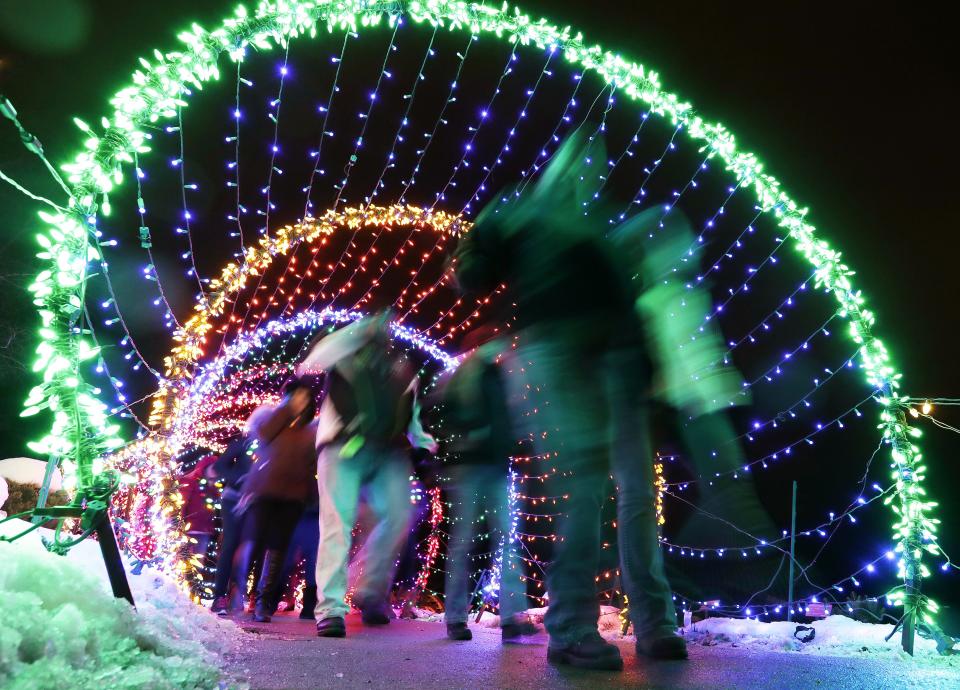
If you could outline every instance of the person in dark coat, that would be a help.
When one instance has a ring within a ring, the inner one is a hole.
[[[482,295],[505,283],[517,307],[517,324],[522,328],[518,353],[527,381],[518,382],[518,394],[540,396],[530,404],[527,433],[537,440],[539,453],[553,452],[559,493],[566,497],[552,562],[546,574],[550,605],[544,622],[550,637],[549,660],[592,669],[619,670],[623,664],[618,648],[602,639],[598,631],[599,606],[595,584],[600,558],[600,515],[611,473],[617,483],[618,537],[624,589],[630,600],[630,615],[637,634],[637,653],[658,658],[686,658],[685,640],[676,635],[677,620],[657,535],[652,455],[648,427],[649,412],[645,398],[651,377],[642,324],[634,309],[635,290],[629,271],[595,223],[583,218],[590,191],[583,183],[584,166],[606,164],[602,145],[575,134],[562,144],[533,187],[502,208],[499,200],[482,212],[457,249],[456,278],[465,291]]]
[[[214,523],[214,505],[216,497],[214,481],[215,477],[212,467],[217,459],[217,455],[206,455],[199,460],[195,468],[180,479],[180,491],[183,501],[182,520],[186,527],[186,533],[191,539],[191,552],[205,560],[209,545],[215,532]]]
[[[224,453],[218,457],[213,466],[213,473],[222,483],[221,507],[222,538],[217,563],[217,569],[214,582],[214,600],[211,611],[222,615],[228,613],[230,608],[229,596],[229,587],[235,570],[234,563],[242,535],[243,517],[235,511],[241,497],[243,483],[251,467],[250,442],[246,437],[241,436],[231,440]],[[246,583],[237,583],[238,592],[242,596]]]
[[[269,622],[280,594],[280,576],[286,553],[294,530],[306,504],[315,493],[316,459],[314,440],[316,436],[314,389],[303,379],[293,379],[285,385],[281,402],[277,405],[263,405],[253,413],[247,423],[249,437],[253,442],[253,464],[245,479],[238,511],[246,513],[243,534],[243,555],[239,572],[245,582],[249,573],[250,559],[260,548],[264,548],[264,559],[253,620],[260,622]]]
[[[503,643],[517,642],[522,636],[535,634],[538,630],[523,613],[526,609],[526,587],[512,527],[513,517],[510,510],[510,458],[517,450],[517,438],[508,403],[508,393],[500,361],[510,353],[505,342],[493,339],[495,332],[491,329],[477,329],[466,336],[464,344],[470,352],[449,378],[441,384],[440,396],[446,428],[450,433],[447,449],[449,465],[445,470],[450,501],[452,526],[448,546],[445,591],[445,619],[448,637],[453,640],[469,640],[473,636],[467,625],[469,598],[468,557],[477,519],[485,517],[484,527],[490,534],[490,550],[499,565],[499,612]]]

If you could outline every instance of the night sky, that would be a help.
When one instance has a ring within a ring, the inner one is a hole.
[[[960,151],[952,130],[957,94],[956,72],[947,55],[952,39],[945,21],[916,3],[876,3],[864,10],[841,3],[704,3],[702,8],[687,4],[550,0],[526,0],[520,6],[530,14],[582,30],[588,39],[658,70],[664,86],[694,103],[708,120],[721,120],[737,137],[740,147],[757,153],[797,202],[810,207],[810,220],[846,257],[878,318],[877,331],[892,352],[895,365],[904,372],[903,391],[916,396],[960,396],[960,370],[956,356],[957,325],[955,267],[957,249],[955,161]],[[82,138],[70,121],[75,115],[93,123],[106,111],[108,100],[136,66],[136,58],[175,45],[175,34],[194,21],[209,27],[232,9],[233,3],[215,1],[117,2],[113,0],[0,0],[0,91],[16,105],[25,126],[40,138],[55,163],[73,154]],[[16,418],[29,385],[36,318],[25,289],[35,271],[34,207],[5,184],[0,189],[0,373],[7,392],[0,406],[0,458],[27,454],[24,444],[35,431]],[[960,515],[949,493],[959,480],[956,435],[927,426],[924,447],[930,466],[928,486],[939,501],[946,549],[960,554]],[[0,122],[0,169],[36,191],[59,198],[34,157],[21,147],[6,121]],[[938,585],[940,600],[947,604],[949,584]],[[944,418],[957,426],[960,418],[944,410]],[[956,573],[936,579],[956,580]],[[952,610],[946,620],[959,620]]]

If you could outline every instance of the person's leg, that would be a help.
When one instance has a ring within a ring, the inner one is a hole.
[[[523,394],[537,397],[527,400],[525,426],[535,440],[538,454],[555,454],[554,465],[558,476],[550,492],[566,496],[562,508],[565,516],[558,520],[557,540],[551,543],[554,551],[546,575],[550,606],[544,620],[553,647],[566,647],[597,633],[599,610],[595,582],[598,567],[600,544],[600,515],[608,469],[606,453],[606,403],[601,391],[600,370],[594,357],[579,354],[571,349],[566,339],[546,333],[534,333],[531,342],[520,349],[516,358],[525,364],[526,378]]]
[[[319,542],[316,567],[317,601],[314,616],[319,623],[328,618],[342,618],[350,610],[344,600],[347,586],[347,565],[351,542],[351,533],[355,520],[363,469],[355,462],[357,458],[341,459],[339,445],[329,445],[321,452],[318,467],[318,483],[320,507],[319,518]]]
[[[257,616],[268,620],[276,609],[284,581],[280,577],[284,561],[289,548],[291,539],[302,511],[302,504],[294,501],[270,500],[269,507],[271,529],[265,537],[266,548],[257,601]]]
[[[319,510],[311,508],[306,510],[301,522],[304,526],[301,545],[304,555],[305,586],[316,588],[316,570],[317,554],[319,543]]]
[[[263,554],[265,534],[268,528],[268,517],[265,513],[266,508],[262,500],[256,500],[251,502],[240,518],[243,520],[241,543],[236,554],[234,567],[238,586],[238,597],[241,601],[240,607],[241,612],[246,605],[248,594],[248,584],[252,572],[259,572]],[[255,576],[254,582],[258,581]]]
[[[553,557],[546,574],[549,606],[544,622],[550,637],[547,660],[592,669],[619,670],[623,666],[618,648],[602,639],[597,628],[599,612],[595,578],[598,571],[601,539],[600,518],[609,471],[607,428],[608,406],[602,391],[602,369],[595,354],[584,348],[576,349],[577,333],[564,326],[548,326],[526,335],[527,342],[516,355],[526,372],[521,393],[527,399],[525,429],[535,441],[537,454],[552,454],[556,476],[550,483],[549,493],[564,496],[555,542],[551,542]]]
[[[629,601],[630,616],[640,648],[645,640],[661,640],[671,651],[669,656],[686,656],[683,640],[674,635],[677,625],[676,615],[669,583],[666,579],[657,531],[653,461],[649,435],[649,411],[639,398],[640,385],[638,371],[639,364],[632,352],[618,352],[608,356],[605,386],[612,410],[610,423],[611,445],[611,466],[617,487],[617,532],[623,587]]]
[[[302,511],[294,529],[284,559],[280,577],[282,586],[286,585],[294,574],[296,568],[301,559],[305,558],[306,552],[304,542],[308,529],[318,529],[318,518],[315,514],[311,515],[314,519],[310,522],[311,514]]]
[[[236,554],[240,539],[240,529],[243,523],[233,512],[236,505],[236,501],[224,501],[221,508],[222,540],[217,561],[217,566],[214,585],[214,600],[227,597],[230,580],[233,569],[233,560]]]
[[[253,610],[256,599],[259,593],[259,579],[258,574],[261,573],[265,554],[265,546],[262,539],[258,539],[256,544],[252,551],[251,558],[251,565],[249,569],[249,574],[243,584],[243,596],[245,609]]]
[[[301,547],[304,555],[304,577],[305,581],[300,618],[305,619],[313,619],[317,600],[316,570],[317,558],[317,553],[319,545],[319,511],[312,506],[305,511],[300,523],[303,527]]]
[[[598,468],[585,469],[577,474],[575,483],[570,481],[564,506],[565,515],[560,519],[551,563],[545,572],[550,605],[543,621],[551,638],[551,646],[568,646],[596,633],[600,613],[596,584],[601,539],[600,516],[605,497],[606,472]]]
[[[379,520],[368,538],[364,577],[358,585],[356,599],[362,610],[375,611],[384,613],[389,603],[389,596],[396,562],[404,541],[408,536],[412,507],[410,500],[409,478],[412,474],[412,465],[402,452],[386,451],[379,457],[373,457],[370,449],[363,449],[361,453],[372,468],[368,485],[370,505]]]
[[[400,607],[399,617],[403,619],[416,619],[417,615],[414,607],[418,600],[420,592],[417,583],[420,566],[418,537],[420,525],[426,522],[430,504],[429,495],[424,491],[418,502],[414,507],[409,536],[400,558],[395,576],[397,588],[396,602]]]
[[[487,508],[487,518],[491,541],[491,550],[500,561],[499,608],[502,626],[514,623],[519,615],[527,610],[526,585],[523,579],[523,565],[519,557],[516,539],[511,540],[513,517],[510,511],[510,478],[505,465],[484,467],[478,477],[481,487],[479,494],[484,498],[483,503]]]
[[[478,514],[478,506],[474,467],[455,467],[450,469],[451,481],[448,491],[450,506],[451,527],[446,560],[444,620],[448,626],[467,623],[469,601],[469,576],[467,559],[475,530],[475,524]]]
[[[411,589],[419,572],[418,543],[416,537],[416,530],[427,518],[430,506],[429,496],[424,489],[421,499],[413,507],[411,525],[411,538],[407,540],[398,563],[396,576],[397,584],[406,589]]]

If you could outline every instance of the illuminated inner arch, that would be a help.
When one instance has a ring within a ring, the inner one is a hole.
[[[304,311],[291,318],[273,320],[251,333],[245,333],[232,342],[221,355],[199,369],[186,388],[182,389],[175,408],[177,412],[172,424],[171,447],[182,448],[189,445],[221,449],[223,439],[239,431],[244,421],[242,413],[261,403],[275,400],[279,386],[292,372],[295,362],[289,357],[267,364],[257,362],[245,367],[249,354],[261,351],[280,340],[299,334],[307,339],[314,333],[328,327],[344,325],[363,317],[363,312],[331,309],[320,311]],[[411,328],[393,323],[390,327],[393,338],[408,348],[418,350],[424,360],[432,360],[438,370],[451,371],[458,365],[460,358],[449,354],[435,342]]]
[[[437,292],[450,274],[442,252],[424,253],[418,260],[401,262],[398,256],[384,258],[381,266],[364,267],[363,281],[350,278],[341,288],[330,287],[331,295],[319,294],[332,275],[311,275],[308,266],[288,298],[277,300],[278,278],[264,279],[282,256],[288,260],[280,281],[290,276],[297,249],[309,251],[314,264],[324,263],[319,257],[329,238],[337,232],[380,232],[435,233],[439,239],[454,239],[471,228],[470,223],[455,215],[414,206],[396,204],[388,206],[351,207],[284,227],[245,250],[243,259],[228,264],[210,284],[210,291],[196,302],[193,316],[174,334],[175,345],[165,359],[166,379],[155,397],[151,421],[156,430],[187,440],[183,431],[192,420],[189,411],[216,383],[234,358],[243,356],[272,337],[291,334],[318,319],[338,324],[358,318],[361,309],[394,308],[398,325],[394,325],[396,336],[423,350],[446,367],[452,360],[439,345],[476,323],[491,297],[466,301],[448,284],[444,295]],[[390,270],[419,273],[428,262],[439,263],[440,280],[417,293],[407,294],[410,283],[403,279],[392,286],[384,281]],[[432,298],[430,317],[420,318],[418,308],[427,298]],[[236,307],[244,293],[253,290],[245,307]],[[260,289],[273,294],[265,300],[258,297]],[[201,361],[211,354],[214,359],[204,366]],[[295,302],[293,291],[304,298]]]

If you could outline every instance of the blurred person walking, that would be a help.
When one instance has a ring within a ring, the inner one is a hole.
[[[231,607],[229,593],[231,583],[235,583],[238,599],[243,602],[247,582],[237,582],[234,576],[237,571],[234,561],[241,541],[243,522],[243,516],[235,512],[242,495],[242,485],[251,467],[250,447],[251,443],[245,436],[237,436],[229,442],[225,451],[217,459],[213,466],[213,473],[223,484],[221,498],[221,520],[222,538],[219,550],[214,585],[212,612],[222,615],[228,614]]]
[[[382,625],[390,622],[389,599],[396,563],[409,530],[411,516],[410,481],[413,472],[408,453],[411,446],[436,452],[436,443],[420,425],[418,397],[419,380],[411,364],[391,345],[387,312],[355,322],[321,339],[298,367],[298,374],[326,372],[326,389],[319,416],[316,445],[319,455],[317,482],[320,499],[320,540],[316,567],[317,603],[315,610],[318,637],[344,637],[345,627],[348,559],[361,491],[378,519],[365,544],[364,570],[353,599],[367,625]]]
[[[678,623],[657,537],[653,468],[646,395],[651,381],[642,325],[634,309],[634,291],[628,270],[595,224],[584,219],[584,206],[592,201],[583,179],[585,167],[607,161],[601,144],[575,135],[562,144],[534,186],[500,209],[500,199],[482,212],[457,249],[457,279],[465,291],[484,294],[506,283],[516,302],[521,345],[516,353],[531,388],[541,392],[546,401],[525,417],[541,451],[555,452],[555,466],[566,485],[565,516],[560,523],[553,559],[546,576],[550,605],[544,622],[550,637],[549,660],[591,669],[621,669],[623,663],[618,648],[602,639],[598,631],[599,606],[595,582],[601,541],[600,518],[610,474],[617,484],[617,530],[623,583],[637,637],[636,653],[658,658],[685,658],[685,641],[675,633]]]
[[[264,405],[257,409],[248,420],[248,433],[253,443],[253,464],[243,484],[243,495],[236,510],[246,513],[243,534],[243,543],[238,572],[244,583],[249,576],[251,559],[261,549],[265,550],[253,620],[268,623],[276,608],[281,586],[280,575],[291,537],[306,503],[311,499],[316,475],[316,455],[314,446],[317,424],[314,420],[316,410],[313,388],[303,379],[293,379],[284,386],[282,401],[277,405]]]
[[[467,625],[469,602],[468,554],[480,521],[484,519],[493,559],[499,559],[499,610],[502,641],[508,643],[519,641],[523,636],[536,634],[538,629],[524,614],[526,608],[526,586],[512,528],[513,517],[510,511],[510,459],[517,449],[518,442],[508,402],[508,392],[500,361],[509,355],[508,345],[503,340],[494,340],[495,332],[491,329],[477,329],[463,340],[469,354],[441,386],[439,394],[445,425],[451,434],[446,449],[450,464],[444,469],[451,506],[452,527],[448,545],[445,590],[445,619],[448,637],[453,640],[470,640],[473,636]]]

